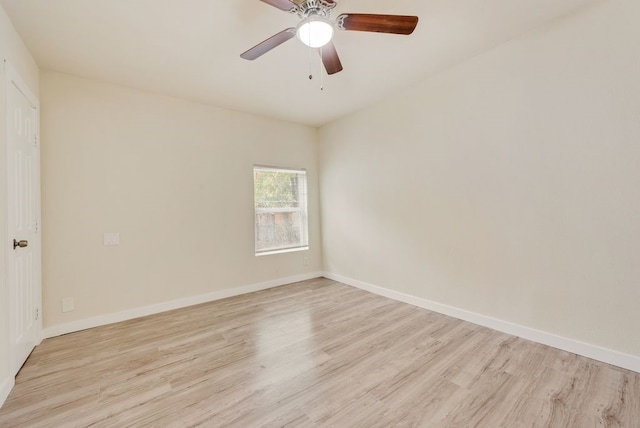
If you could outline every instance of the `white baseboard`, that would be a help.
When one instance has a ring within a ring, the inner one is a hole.
[[[43,334],[45,338],[50,338],[91,328],[164,312],[244,294],[250,293],[323,276],[321,272],[313,272],[238,287],[230,289],[217,291],[210,293],[181,299],[132,309],[115,313],[103,315],[52,326],[45,329]]]
[[[8,397],[15,383],[15,380],[13,376],[9,376],[9,377],[4,379],[0,385],[0,408],[1,408]]]
[[[325,272],[323,276],[330,279],[382,296],[479,325],[576,354],[629,370],[640,373],[640,357],[620,352],[542,331],[446,305],[403,293],[370,284],[337,274]]]

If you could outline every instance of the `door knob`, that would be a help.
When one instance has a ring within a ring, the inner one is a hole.
[[[15,238],[13,241],[13,246],[14,250],[18,247],[23,248],[28,246],[28,242],[27,240],[23,240],[17,241]]]

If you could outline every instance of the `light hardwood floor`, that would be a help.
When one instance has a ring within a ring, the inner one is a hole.
[[[318,279],[48,339],[34,351],[16,379],[16,386],[0,412],[0,427],[284,427],[601,427],[640,427],[640,374],[631,372],[361,291],[327,279]]]

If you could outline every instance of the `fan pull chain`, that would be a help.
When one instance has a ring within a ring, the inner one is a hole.
[[[322,59],[323,57],[323,47],[320,47],[320,57],[321,59],[319,63],[320,71],[319,69],[320,77],[320,90],[323,91],[324,91],[324,82],[323,63]]]
[[[309,71],[310,69],[309,79],[312,80],[313,78],[313,59],[312,61],[313,55],[313,49],[311,46],[311,31],[309,31],[308,36],[308,41],[307,45],[309,46],[308,52],[309,50]]]
[[[312,80],[313,78],[313,48],[310,47],[310,45],[308,49],[309,53],[309,80]]]
[[[313,53],[314,49],[311,46],[311,32],[307,35],[309,36],[307,45],[309,46],[309,70],[310,68],[309,76],[309,80],[313,80]],[[322,47],[319,48],[320,58],[320,71],[319,69],[320,77],[320,90],[324,92],[324,83],[323,66],[323,62],[322,60],[323,56],[323,52]]]

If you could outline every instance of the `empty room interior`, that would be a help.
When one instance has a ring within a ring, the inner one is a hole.
[[[640,427],[640,0],[161,0],[0,0],[0,237],[0,427]]]

